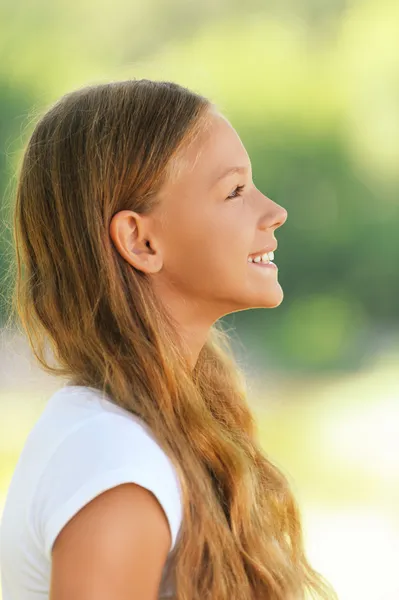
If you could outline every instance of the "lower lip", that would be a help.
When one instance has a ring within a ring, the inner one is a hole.
[[[276,264],[272,262],[266,263],[260,263],[250,262],[247,264],[266,269],[278,270]]]

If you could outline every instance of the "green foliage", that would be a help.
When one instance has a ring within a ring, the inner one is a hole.
[[[345,3],[341,0],[270,3],[265,7],[255,0],[244,3],[206,2],[188,6],[181,0],[171,0],[166,8],[155,0],[145,5],[119,0],[99,11],[96,2],[86,0],[74,5],[63,0],[55,5],[43,0],[25,8],[23,19],[9,0],[2,4],[0,26],[5,56],[0,68],[0,146],[6,150],[0,157],[0,179],[2,232],[0,270],[3,297],[8,295],[6,272],[10,265],[9,211],[18,155],[26,138],[25,128],[32,107],[43,107],[68,90],[94,81],[141,77],[176,80],[210,97],[232,122],[250,154],[256,186],[288,210],[288,222],[276,234],[279,244],[276,259],[285,296],[283,304],[274,311],[254,310],[228,316],[255,355],[276,367],[304,370],[355,368],[370,357],[384,341],[380,333],[398,331],[397,298],[399,294],[397,229],[399,221],[399,146],[397,142],[399,131],[399,6],[387,0]],[[0,324],[4,312],[5,302],[0,308]]]

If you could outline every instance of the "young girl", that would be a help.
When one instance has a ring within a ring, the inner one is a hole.
[[[40,118],[25,149],[16,198],[14,224],[17,258],[16,307],[34,353],[46,371],[66,378],[65,385],[53,394],[27,439],[8,490],[1,528],[2,600],[152,600],[169,596],[178,600],[283,600],[337,597],[326,581],[309,565],[305,556],[299,513],[286,478],[263,454],[253,417],[246,402],[244,375],[236,366],[226,333],[215,323],[225,314],[258,307],[271,308],[280,305],[283,295],[273,258],[277,245],[274,231],[284,223],[288,213],[254,186],[249,156],[234,128],[210,100],[175,83],[142,79],[90,86],[66,94]]]

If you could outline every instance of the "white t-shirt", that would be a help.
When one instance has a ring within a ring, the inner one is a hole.
[[[51,569],[51,550],[56,537],[64,526],[85,504],[104,491],[122,483],[134,482],[153,492],[164,510],[171,530],[172,543],[162,578],[159,598],[174,594],[172,580],[167,580],[166,573],[180,528],[182,517],[181,490],[177,474],[170,460],[155,440],[146,424],[133,414],[113,403],[109,397],[92,387],[66,385],[51,396],[38,420],[29,434],[13,474],[6,498],[0,528],[0,563],[3,600],[48,600]]]

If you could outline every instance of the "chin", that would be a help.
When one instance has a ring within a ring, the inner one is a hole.
[[[276,308],[281,304],[284,298],[284,294],[280,285],[277,285],[268,292],[260,294],[247,294],[241,298],[237,298],[235,302],[228,301],[228,307],[223,314],[227,314],[256,308]]]
[[[257,299],[258,303],[251,308],[275,308],[279,306],[282,302],[284,298],[284,294],[282,289],[279,285],[277,288],[268,294],[265,294],[262,298],[262,296]]]
[[[282,296],[277,300],[272,300],[268,301],[266,300],[251,308],[277,308],[281,304],[283,300],[283,296]]]
[[[243,310],[247,310],[257,308],[275,308],[279,306],[282,302],[284,298],[283,292],[280,288],[280,291],[270,295],[251,299],[247,298],[229,311],[230,312],[235,312]]]

